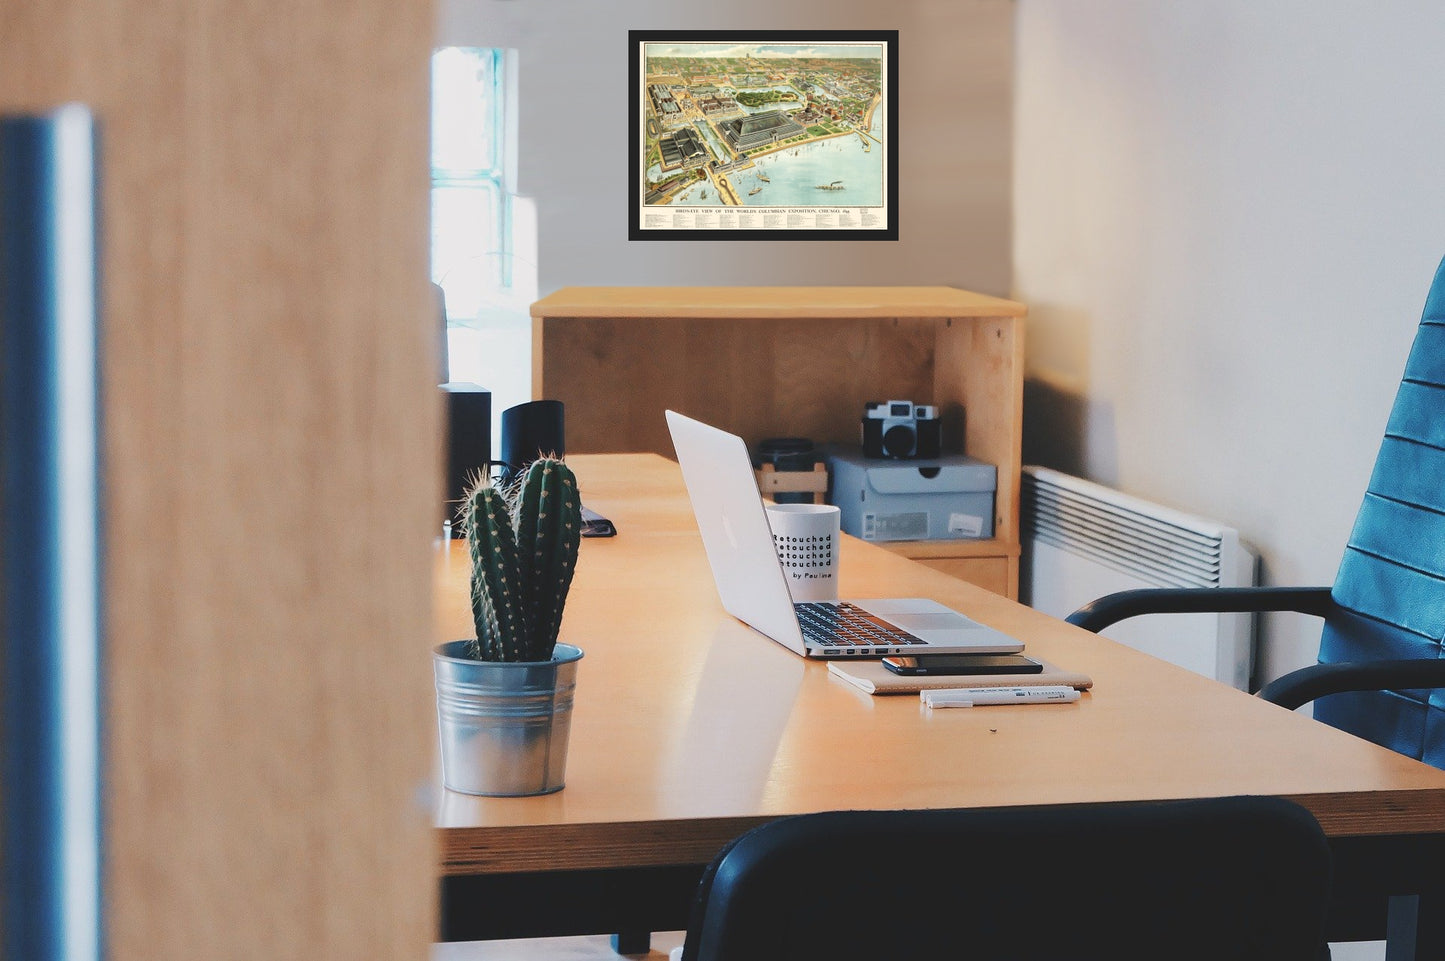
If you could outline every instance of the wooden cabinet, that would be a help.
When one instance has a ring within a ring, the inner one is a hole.
[[[1025,306],[1018,303],[946,287],[573,287],[560,290],[533,304],[533,396],[564,401],[568,453],[648,451],[674,456],[662,412],[668,407],[740,434],[751,445],[768,436],[806,436],[817,442],[857,443],[862,407],[867,400],[907,399],[940,407],[945,452],[962,452],[998,466],[994,539],[975,541],[897,542],[883,546],[1010,597],[1017,597],[1019,544],[1018,509]]]
[[[1017,600],[1018,552],[1000,553],[996,544],[988,541],[978,541],[961,546],[955,542],[901,542],[882,545],[940,571],[993,591]]]

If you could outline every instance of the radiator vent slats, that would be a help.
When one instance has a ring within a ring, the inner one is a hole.
[[[1149,588],[1205,588],[1246,586],[1254,583],[1258,560],[1232,527],[1160,506],[1084,480],[1041,467],[1025,466],[1022,477],[1020,599],[1037,610],[1061,618],[1098,599],[1114,593]],[[1252,669],[1254,615],[1208,612],[1134,617],[1113,624],[1101,633],[1113,640],[1247,691]]]
[[[1025,535],[1085,556],[1103,565],[1160,587],[1220,587],[1224,529],[1209,522],[1131,498],[1119,492],[1043,468],[1029,467],[1023,475],[1023,526]]]

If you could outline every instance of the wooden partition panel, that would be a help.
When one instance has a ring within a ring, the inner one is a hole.
[[[435,743],[429,676],[430,554],[440,488],[431,301],[427,278],[427,132],[432,3],[367,0],[256,4],[229,0],[0,0],[0,111],[46,108],[71,99],[91,104],[102,124],[102,348],[105,473],[106,890],[110,957],[122,961],[424,958],[434,933],[434,858],[425,796]]]

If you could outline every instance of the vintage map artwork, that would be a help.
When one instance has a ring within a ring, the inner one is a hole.
[[[896,239],[895,119],[891,116],[896,34],[831,33],[816,36],[793,32],[740,37],[732,34],[664,35],[634,32],[630,37],[633,45],[633,239],[684,239],[702,234],[710,238],[803,235],[811,239]]]

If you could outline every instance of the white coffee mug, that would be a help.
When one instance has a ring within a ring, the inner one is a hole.
[[[786,575],[793,602],[838,600],[837,576],[840,533],[840,509],[834,505],[805,504],[768,504],[766,510],[779,560]]]

